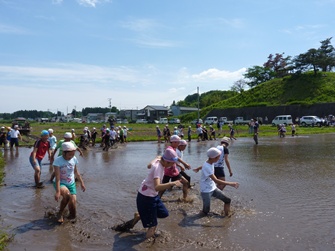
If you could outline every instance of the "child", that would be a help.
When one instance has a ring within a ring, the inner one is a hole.
[[[210,127],[210,140],[212,140],[212,136],[215,141],[216,139],[215,133],[216,135],[215,129],[211,124]]]
[[[55,151],[57,144],[57,138],[54,136],[53,131],[54,133],[53,129],[48,129],[49,135],[48,142],[49,140],[50,144],[51,154]]]
[[[188,181],[182,176],[177,168],[177,167],[176,163],[170,167],[165,169],[164,172],[164,176],[162,181],[163,185],[164,183],[168,183],[170,180],[174,181],[179,180],[183,185],[183,201],[187,202],[187,197],[189,185]],[[180,141],[181,140],[179,136],[175,135],[172,135],[170,139],[170,146],[167,147],[167,149],[172,149],[170,150],[176,151]],[[178,162],[179,162],[186,168],[190,170],[190,166],[180,158],[178,158]],[[159,192],[159,196],[162,197],[163,193],[164,195],[165,190],[163,190]],[[180,163],[179,166],[181,166]]]
[[[176,150],[177,156],[178,154],[178,158],[183,159],[183,152],[185,149],[187,145],[187,144],[186,140],[180,140],[179,144]],[[190,176],[186,174],[185,169],[182,165],[178,164],[177,165],[180,169],[180,173],[188,182],[188,187],[191,188],[191,178]]]
[[[210,210],[210,203],[211,197],[218,198],[224,202],[224,213],[227,217],[229,215],[231,199],[225,196],[216,186],[216,184],[228,185],[237,188],[239,187],[239,183],[235,182],[229,182],[218,179],[214,174],[214,164],[220,159],[221,151],[214,147],[211,147],[207,152],[208,160],[203,164],[202,168],[202,172],[200,182],[200,189],[201,195],[203,202],[203,208],[202,212],[207,215]]]
[[[163,184],[161,182],[163,178],[165,169],[170,167],[178,161],[178,157],[176,153],[172,148],[167,148],[161,158],[157,158],[151,162],[150,167],[150,171],[148,175],[141,185],[138,191],[137,200],[137,208],[144,228],[148,228],[146,235],[146,239],[154,236],[157,226],[157,218],[165,218],[169,216],[168,211],[158,195],[158,191],[163,191],[172,187],[175,185],[177,186],[181,186],[180,181],[176,180],[177,181],[170,182]]]
[[[49,136],[49,132],[47,130],[43,130],[41,133],[41,138],[35,142],[33,150],[30,156],[29,160],[35,172],[34,174],[34,178],[36,186],[36,188],[43,188],[43,182],[40,182],[41,170],[41,162],[47,152],[49,156],[49,160],[51,160],[51,154],[50,143],[48,140]]]
[[[95,145],[96,138],[97,136],[97,132],[95,127],[93,127],[91,138],[92,146],[93,148]]]
[[[235,133],[235,129],[234,129],[232,124],[230,124],[228,125],[230,132],[230,140],[235,139],[236,140],[235,136],[234,138]]]
[[[156,132],[158,143],[161,143],[161,139],[162,135],[161,131],[158,125],[156,127]]]
[[[53,164],[55,173],[56,181],[54,182],[54,186],[56,190],[55,199],[58,203],[61,195],[62,198],[59,211],[57,217],[58,222],[61,223],[64,221],[63,216],[63,211],[68,204],[69,212],[69,217],[67,218],[74,220],[76,217],[76,189],[75,176],[79,180],[83,193],[86,189],[84,183],[80,174],[77,167],[78,161],[76,157],[74,156],[77,149],[71,142],[64,142],[62,145],[62,155],[56,158]]]

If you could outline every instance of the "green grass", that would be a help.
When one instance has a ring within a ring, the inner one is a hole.
[[[4,250],[7,244],[10,240],[11,239],[7,233],[2,230],[0,230],[0,250]],[[2,155],[2,152],[0,152],[0,183],[2,186],[5,174],[4,169],[5,163],[4,159]]]

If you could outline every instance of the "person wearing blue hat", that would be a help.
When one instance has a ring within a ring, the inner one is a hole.
[[[47,130],[43,130],[41,133],[41,138],[36,141],[32,152],[30,155],[29,160],[35,172],[34,174],[34,178],[36,186],[36,188],[43,188],[43,182],[40,182],[41,170],[41,164],[42,160],[47,152],[48,152],[49,159],[50,161],[51,153],[50,143],[48,140],[49,136],[49,132]]]

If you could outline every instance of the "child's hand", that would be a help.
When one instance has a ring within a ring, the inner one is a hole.
[[[84,193],[86,189],[86,188],[83,182],[81,185],[81,188]]]
[[[60,192],[56,192],[55,195],[55,199],[58,203],[60,196]]]
[[[200,172],[199,171],[199,168],[195,168],[192,170],[196,173]]]
[[[232,186],[237,189],[239,187],[239,183],[237,182],[233,182]]]
[[[180,187],[182,186],[182,184],[180,180],[176,180],[178,181],[173,182],[175,186]]]

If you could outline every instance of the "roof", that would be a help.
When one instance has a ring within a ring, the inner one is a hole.
[[[153,110],[159,110],[168,111],[168,107],[164,106],[151,105],[148,105],[142,109],[148,110],[146,109]]]
[[[197,111],[198,109],[199,108],[191,107],[179,107],[180,110],[188,111],[186,110],[193,111]]]

